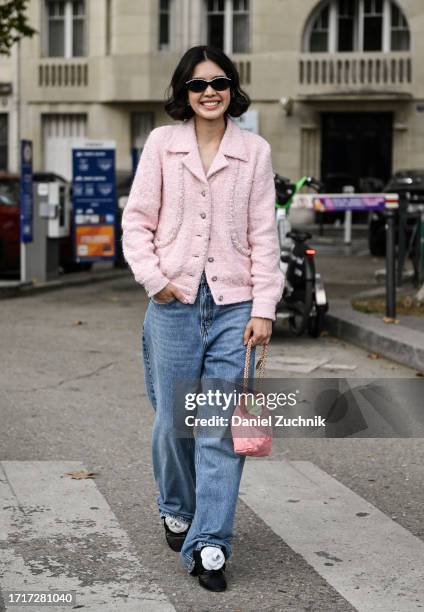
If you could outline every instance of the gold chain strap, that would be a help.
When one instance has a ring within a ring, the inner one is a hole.
[[[250,360],[252,345],[252,339],[249,339],[247,346],[244,371],[243,378],[243,392],[245,392],[247,388],[248,384],[249,372]],[[262,345],[262,353],[256,365],[256,368],[259,372],[259,379],[264,377],[265,364],[268,353],[268,344],[264,344],[266,345]]]

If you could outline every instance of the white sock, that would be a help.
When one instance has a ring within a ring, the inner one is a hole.
[[[220,568],[224,565],[225,559],[224,554],[221,549],[215,546],[206,546],[201,549],[202,566],[207,570],[216,570]]]
[[[189,524],[172,517],[167,516],[166,518],[165,516],[165,521],[171,531],[178,533],[184,532],[189,526]]]

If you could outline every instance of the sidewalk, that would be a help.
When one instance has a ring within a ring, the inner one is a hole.
[[[399,324],[388,324],[384,322],[381,316],[374,314],[365,314],[354,310],[348,302],[340,300],[331,302],[327,320],[327,328],[332,335],[367,349],[373,352],[422,372],[424,371],[424,320],[419,317],[399,316]]]
[[[381,315],[358,312],[351,305],[352,299],[367,294],[375,296],[385,296],[385,286],[381,276],[375,273],[385,268],[385,259],[381,257],[374,257],[369,254],[366,238],[361,230],[354,235],[352,247],[343,245],[340,238],[332,234],[322,237],[317,236],[317,232],[313,230],[316,237],[312,242],[317,251],[317,270],[321,273],[329,301],[329,311],[327,317],[327,329],[334,336],[422,372],[424,371],[424,317],[397,315],[398,324],[386,324]],[[405,287],[410,288],[409,284],[405,282]]]
[[[420,371],[424,372],[424,318],[399,315],[399,324],[386,324],[379,315],[361,313],[351,308],[351,300],[364,292],[384,295],[384,283],[376,272],[385,269],[385,259],[370,256],[364,231],[360,229],[353,232],[353,246],[347,246],[342,243],[340,233],[326,229],[323,237],[318,236],[317,227],[309,228],[314,237],[311,243],[317,250],[316,269],[321,273],[328,297],[330,306],[327,318],[327,329],[334,336]],[[21,283],[17,281],[0,281],[0,299],[28,296],[43,292],[120,278],[128,274],[127,268],[114,268],[111,263],[97,262],[90,271],[64,274],[58,279],[42,283]]]
[[[56,279],[45,282],[29,282],[23,283],[18,280],[0,280],[0,299],[28,296],[43,292],[81,285],[94,283],[121,277],[127,275],[128,271],[126,267],[114,267],[112,263],[106,262],[99,262],[94,264],[90,271],[78,272],[63,274]]]

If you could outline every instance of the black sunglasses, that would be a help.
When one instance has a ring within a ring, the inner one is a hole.
[[[213,89],[217,91],[223,91],[229,88],[231,83],[231,78],[224,76],[217,76],[210,80],[206,80],[201,78],[195,78],[190,80],[186,82],[187,89],[192,92],[198,93],[202,92],[206,90],[209,84],[211,84]]]

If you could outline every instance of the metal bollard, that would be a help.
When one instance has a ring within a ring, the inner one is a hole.
[[[385,204],[386,226],[386,317],[393,319],[396,318],[396,257],[395,251],[396,247],[395,238],[395,216],[399,206],[399,201],[398,197],[391,196],[386,198]]]
[[[346,210],[344,217],[344,244],[350,245],[352,241],[352,210]],[[351,185],[343,185],[343,193],[350,194],[350,195],[355,193],[355,188]]]
[[[398,255],[397,259],[398,263],[397,274],[397,286],[401,287],[403,283],[403,273],[405,264],[407,257],[407,238],[406,234],[407,228],[407,219],[408,213],[409,195],[404,192],[400,193],[398,205],[399,212],[398,219]]]

